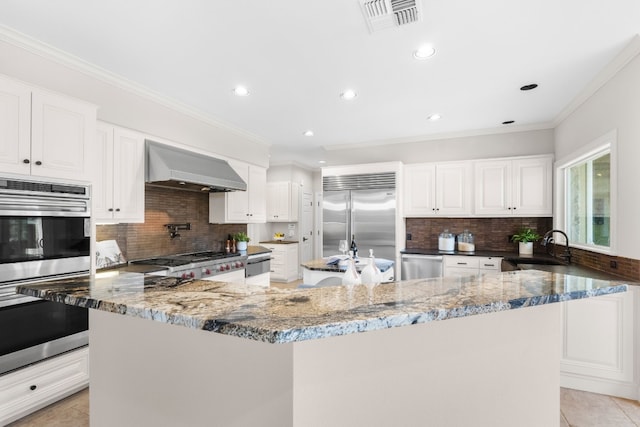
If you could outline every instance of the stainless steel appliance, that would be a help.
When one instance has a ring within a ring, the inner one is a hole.
[[[270,272],[271,270],[270,266],[271,256],[271,252],[265,253],[249,255],[247,261],[245,272],[245,277],[251,277]]]
[[[214,280],[225,280],[223,276],[235,277],[229,273],[240,272],[244,278],[244,269],[247,262],[247,256],[237,253],[205,251],[199,252],[159,257],[134,261],[130,262],[133,264],[142,264],[165,267],[163,269],[150,274],[163,275],[185,279]]]
[[[247,185],[242,179],[231,167],[227,161],[147,140],[146,145],[146,181],[152,185],[199,192],[247,191]]]
[[[88,313],[86,308],[75,307],[16,294],[15,287],[20,284],[34,281],[88,274],[90,265],[90,187],[83,185],[47,181],[29,178],[2,176],[0,180],[0,374],[34,363],[38,361],[88,344]]]
[[[323,176],[323,256],[329,256],[337,254],[340,240],[350,241],[354,235],[361,257],[369,253],[369,249],[373,249],[376,258],[395,260],[396,256],[395,243],[396,207],[395,172],[387,173],[338,176]]]
[[[406,280],[428,278],[442,277],[443,273],[443,257],[439,255],[401,254],[401,279]]]

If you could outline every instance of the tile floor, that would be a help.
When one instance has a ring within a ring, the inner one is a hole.
[[[635,401],[574,390],[566,389],[561,389],[561,402],[560,427],[627,427],[640,426],[640,403]],[[84,427],[89,426],[89,389],[86,389],[47,407],[11,424],[6,427]]]

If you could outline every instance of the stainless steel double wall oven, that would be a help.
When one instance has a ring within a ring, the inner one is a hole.
[[[16,294],[15,287],[22,283],[89,273],[90,262],[90,186],[1,176],[0,181],[0,374],[13,370],[88,344],[88,318],[87,309],[51,302]]]

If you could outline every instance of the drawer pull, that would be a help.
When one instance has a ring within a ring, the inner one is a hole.
[[[37,386],[38,385],[32,385],[28,388],[33,391],[36,390]]]
[[[458,262],[457,265],[467,265],[467,263],[465,262]]]
[[[484,264],[485,267],[495,267],[495,264]]]

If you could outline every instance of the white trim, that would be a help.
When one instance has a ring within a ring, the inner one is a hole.
[[[555,197],[554,222],[554,228],[567,230],[565,202],[567,191],[567,183],[565,177],[565,170],[592,157],[599,152],[608,149],[610,154],[610,215],[610,238],[609,247],[594,245],[587,245],[569,242],[571,247],[609,255],[617,255],[617,217],[618,213],[617,194],[617,172],[618,168],[617,153],[617,129],[614,129],[584,145],[569,155],[557,161],[554,166]]]
[[[0,24],[0,42],[5,42],[35,54],[49,60],[54,61],[72,69],[149,100],[168,108],[210,125],[227,130],[251,141],[271,147],[270,142],[254,134],[213,117],[209,114],[134,82],[62,50]]]

